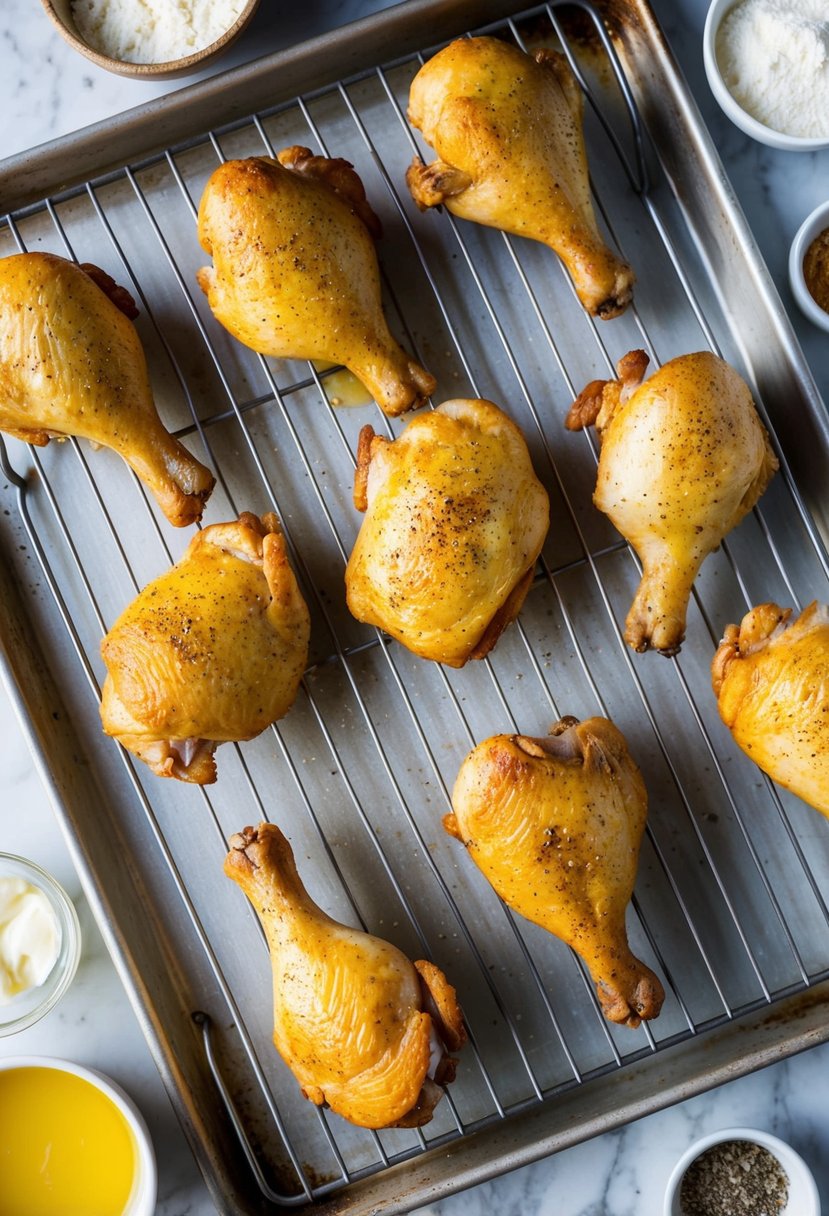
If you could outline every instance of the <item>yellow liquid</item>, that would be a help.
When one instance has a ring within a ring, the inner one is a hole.
[[[48,1067],[23,1067],[0,1071],[0,1216],[122,1216],[132,1189],[136,1165],[136,1147],[132,1131],[118,1108],[89,1082],[77,1076]]]
[[[356,376],[346,368],[342,369],[320,379],[331,406],[336,407],[353,407],[362,406],[373,402],[374,398],[368,390]],[[325,370],[335,365],[323,361],[313,360],[314,367],[319,371]]]

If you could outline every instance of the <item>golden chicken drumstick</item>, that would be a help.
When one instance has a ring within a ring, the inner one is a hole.
[[[712,662],[712,680],[720,715],[743,751],[776,782],[793,792],[829,818],[829,607],[813,602],[793,621],[791,609],[784,610],[771,602],[757,606],[744,616],[740,625],[730,624]]]
[[[624,310],[632,298],[634,275],[630,267],[609,249],[599,233],[591,201],[583,128],[583,96],[565,56],[545,48],[532,57],[512,45],[492,37],[460,38],[428,60],[415,77],[410,90],[408,116],[440,158],[426,167],[416,158],[407,172],[407,184],[420,209],[443,203],[454,215],[547,244],[563,260],[585,310],[602,318],[612,318]]]
[[[203,249],[213,257],[214,267],[201,269],[196,276],[216,318],[243,344],[264,355],[342,363],[362,381],[385,413],[393,416],[422,405],[435,388],[435,379],[398,345],[389,330],[382,310],[380,276],[373,242],[381,226],[366,200],[361,180],[347,161],[313,156],[309,149],[297,146],[279,151],[277,159],[258,157],[227,162],[214,171],[205,188],[199,208],[198,235]]]
[[[461,1049],[466,1035],[454,989],[437,966],[422,960],[412,964],[400,950],[384,940],[334,921],[313,902],[301,882],[289,843],[276,825],[264,823],[232,836],[224,870],[250,898],[266,934],[272,962],[275,1046],[299,1083],[304,1096],[319,1106],[325,1103],[345,1119],[364,1128],[413,1127],[428,1123],[446,1084],[454,1080],[456,1061],[449,1053]]]
[[[52,439],[76,435],[117,452],[149,488],[172,525],[183,526],[199,520],[215,478],[162,426],[153,400],[143,348],[131,318],[137,315],[132,298],[98,267],[78,265],[54,254],[35,252],[0,258],[0,430],[40,447]]]
[[[414,419],[393,443],[364,427],[360,437],[354,496],[355,506],[366,513],[345,573],[348,606],[355,618],[381,627],[417,655],[459,668],[472,658],[484,658],[522,607],[549,524],[548,495],[535,475],[521,430],[496,406],[489,401],[457,399]]]
[[[625,639],[636,652],[652,648],[669,657],[677,653],[685,636],[686,614],[693,583],[703,561],[756,504],[779,466],[747,386],[733,367],[707,351],[670,360],[642,384],[649,357],[642,351],[631,351],[617,365],[618,380],[590,382],[572,405],[565,425],[573,431],[595,423],[602,444],[593,500],[634,548],[643,565],[643,576],[625,623]]]
[[[220,742],[252,739],[291,708],[306,664],[310,626],[308,612],[289,562],[276,515],[243,513],[236,522],[212,525],[195,536],[178,564],[146,586],[115,622],[100,646],[108,670],[100,708],[104,731],[145,762],[157,775],[205,785],[216,780],[215,749]]]
[[[633,892],[640,845],[647,815],[647,798],[643,780],[620,731],[606,718],[561,718],[546,738],[500,735],[479,743],[462,764],[452,795],[453,812],[444,818],[444,828],[463,843],[493,888],[511,908],[566,942],[585,962],[594,981],[603,1012],[610,1021],[634,1027],[659,1015],[665,993],[656,975],[630,952],[624,914]]]

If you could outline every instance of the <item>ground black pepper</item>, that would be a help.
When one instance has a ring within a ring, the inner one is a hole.
[[[680,1216],[779,1216],[788,1199],[788,1177],[775,1156],[762,1146],[749,1141],[731,1140],[713,1145],[693,1161],[683,1176],[680,1189]]]

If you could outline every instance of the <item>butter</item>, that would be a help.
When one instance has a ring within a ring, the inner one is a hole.
[[[52,971],[59,954],[61,931],[56,915],[48,898],[40,888],[19,877],[0,876],[0,1005],[7,1004],[18,995],[42,984]]]

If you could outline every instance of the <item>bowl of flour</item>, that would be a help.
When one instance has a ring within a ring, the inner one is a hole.
[[[765,144],[787,150],[812,150],[829,147],[829,5],[826,0],[713,0],[707,16],[703,39],[704,64],[710,87],[721,108],[742,131]]]
[[[65,39],[78,51],[100,67],[120,75],[149,79],[169,78],[186,75],[202,68],[226,50],[245,29],[258,6],[259,0],[41,0],[45,10]]]

